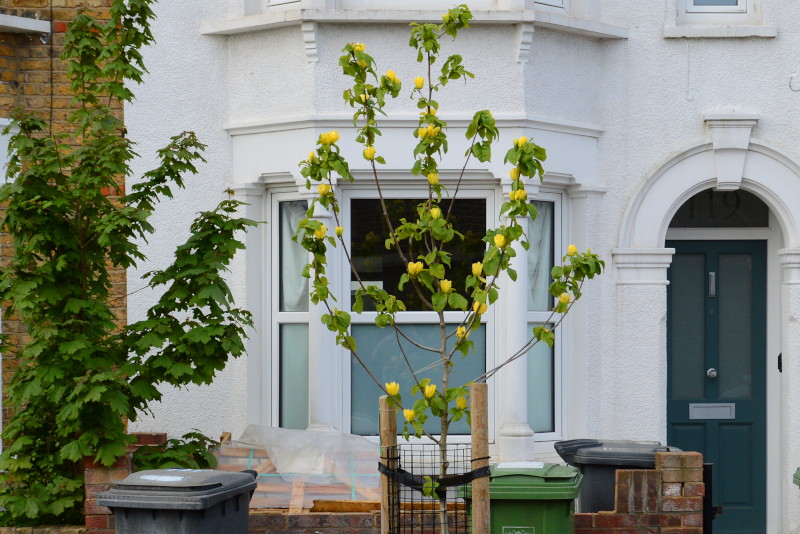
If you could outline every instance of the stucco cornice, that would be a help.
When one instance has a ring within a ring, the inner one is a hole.
[[[407,24],[411,22],[427,23],[432,22],[440,23],[442,10],[396,9],[309,9],[296,7],[280,10],[269,10],[261,13],[234,18],[210,20],[201,24],[200,31],[202,35],[232,35],[301,25],[305,23],[330,24]],[[532,25],[538,27],[600,39],[628,39],[629,28],[602,22],[578,18],[563,14],[529,9],[494,9],[473,11],[474,19],[472,23],[477,25],[488,24]],[[524,31],[519,35],[523,38],[530,37],[530,31]],[[524,38],[519,44],[525,45]]]
[[[302,129],[339,129],[352,128],[352,115],[346,114],[293,116],[226,122],[223,127],[232,136],[255,134]],[[528,128],[597,138],[604,131],[601,125],[536,116],[509,114],[493,114],[498,128]],[[419,116],[410,114],[397,114],[381,119],[381,128],[415,128],[418,124]],[[472,115],[447,115],[443,116],[450,128],[466,128],[472,119]]]

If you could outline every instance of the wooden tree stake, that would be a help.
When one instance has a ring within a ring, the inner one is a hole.
[[[472,470],[489,465],[488,434],[488,387],[486,383],[475,383],[470,386],[471,412],[471,428]],[[489,534],[490,526],[489,477],[484,477],[473,480],[472,485],[472,534]]]
[[[397,408],[395,404],[390,403],[387,396],[383,395],[379,399],[380,450],[381,462],[390,469],[397,469],[397,459],[389,459],[389,451],[395,454],[397,443],[397,423],[396,414]],[[396,482],[390,482],[386,475],[381,475],[381,534],[388,534],[390,530],[390,521],[389,508],[390,494],[396,494]]]

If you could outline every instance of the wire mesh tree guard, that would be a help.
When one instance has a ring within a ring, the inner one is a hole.
[[[487,424],[488,404],[486,383],[471,385],[472,419],[472,444],[447,444],[446,471],[442,477],[440,449],[436,443],[413,443],[397,444],[396,407],[390,406],[385,396],[380,398],[381,426],[381,461],[380,465],[382,497],[381,504],[381,534],[487,534],[489,522],[488,463],[488,428]],[[433,484],[439,497],[446,495],[446,514],[440,507],[440,499],[425,491],[425,486]],[[464,494],[471,494],[470,503],[466,502]]]

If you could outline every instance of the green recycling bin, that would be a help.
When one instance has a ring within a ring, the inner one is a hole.
[[[533,462],[508,462],[492,465],[489,488],[490,494],[490,534],[569,534],[574,532],[573,516],[574,502],[578,495],[582,478],[580,470],[575,467],[549,463]],[[471,487],[466,487],[464,493],[465,498],[469,501],[471,496]]]

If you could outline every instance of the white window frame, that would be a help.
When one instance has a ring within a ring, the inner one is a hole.
[[[497,226],[499,214],[498,189],[485,183],[463,186],[459,190],[459,198],[481,198],[486,200],[486,225]],[[340,371],[343,378],[342,397],[342,427],[345,434],[351,431],[352,402],[351,393],[351,357],[348,353],[341,358],[342,366]],[[374,189],[349,188],[345,187],[338,191],[342,209],[340,216],[345,228],[345,236],[349,228],[351,199],[378,199]],[[482,324],[486,331],[486,370],[491,369],[495,364],[497,337],[495,333],[496,320],[495,315],[496,311],[494,305],[482,318]],[[410,311],[400,313],[397,318],[398,324],[435,324],[439,320],[433,312],[425,311]],[[388,185],[382,185],[382,192],[385,198],[419,198],[420,194],[419,188],[412,189]],[[340,261],[340,272],[348,274],[342,278],[338,294],[350,300],[350,267],[342,253]],[[494,398],[494,386],[489,384],[489,441],[493,443],[495,434],[494,425],[496,404]],[[374,324],[376,312],[364,312],[360,314],[351,313],[351,324]],[[463,319],[463,312],[445,312],[445,321],[457,323]],[[470,435],[454,435],[447,438],[450,443],[470,443]],[[371,440],[378,442],[379,436],[367,436]],[[430,442],[428,438],[423,437],[420,442]]]
[[[677,24],[717,26],[722,25],[753,25],[761,23],[759,4],[762,0],[738,0],[737,6],[709,6],[695,5],[695,0],[677,0]]]
[[[281,406],[280,391],[280,325],[285,324],[309,324],[311,317],[310,311],[302,312],[280,312],[280,223],[280,202],[307,200],[310,204],[310,199],[299,194],[296,188],[288,191],[270,191],[268,197],[268,220],[276,222],[269,225],[267,244],[266,248],[269,282],[266,286],[265,297],[266,310],[264,326],[269,332],[268,354],[270,354],[270,388],[271,398],[270,417],[272,426],[280,427],[280,410]]]
[[[563,333],[564,323],[555,331],[555,339],[553,347],[553,414],[554,430],[550,432],[535,432],[535,442],[551,442],[561,439],[563,435],[563,416],[564,383],[563,363],[565,337]],[[554,206],[553,215],[553,258],[555,266],[559,264],[566,248],[565,237],[564,193],[556,192],[544,192],[540,191],[532,200],[552,202]],[[528,310],[526,317],[528,324],[544,324],[551,315],[551,310],[542,310],[532,311]],[[555,306],[555,301],[553,297],[551,305]],[[557,321],[559,316],[553,317]]]

